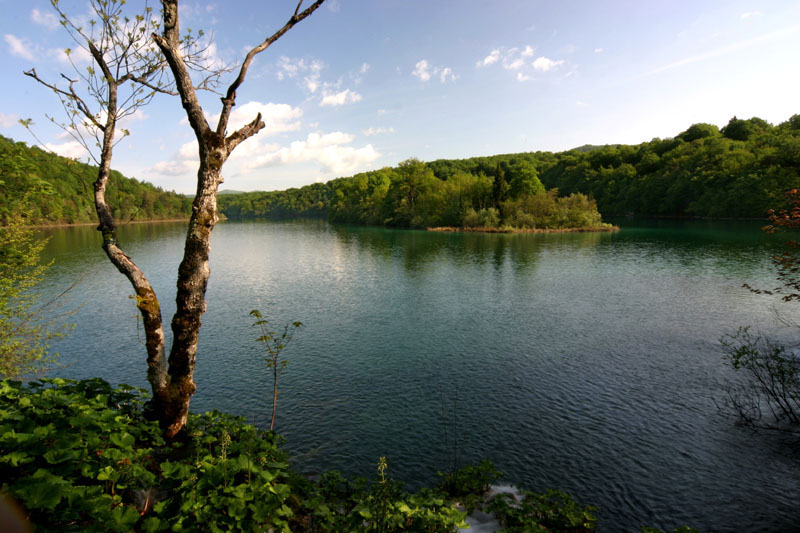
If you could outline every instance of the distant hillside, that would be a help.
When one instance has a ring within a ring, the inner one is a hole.
[[[96,219],[93,196],[93,184],[97,175],[97,168],[49,153],[35,147],[0,136],[0,193],[4,201],[0,205],[0,224],[18,202],[26,198],[31,207],[30,224],[94,222]],[[136,220],[151,220],[175,218],[187,218],[191,212],[191,199],[173,192],[167,192],[148,183],[125,177],[116,171],[112,171],[106,197],[115,217],[121,222]]]
[[[800,187],[800,115],[795,115],[776,126],[756,117],[744,120],[733,117],[723,129],[711,124],[696,123],[673,138],[657,139],[636,145],[586,145],[564,152],[532,152],[453,160],[435,160],[424,164],[430,175],[406,161],[395,168],[386,168],[287,191],[248,193],[220,197],[220,209],[230,218],[252,217],[327,216],[333,221],[386,225],[460,225],[470,213],[492,208],[502,211],[504,199],[513,200],[543,188],[556,189],[562,198],[578,192],[592,197],[603,216],[624,215],[735,218],[761,218],[771,208],[783,206],[785,190]]]

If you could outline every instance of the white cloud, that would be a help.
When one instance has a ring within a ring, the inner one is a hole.
[[[359,72],[360,74],[364,74],[370,69],[370,65],[368,63],[364,62],[361,66]]]
[[[230,133],[251,122],[256,118],[257,114],[261,113],[265,126],[257,135],[264,136],[269,136],[284,132],[298,130],[301,125],[300,118],[302,114],[302,110],[287,104],[263,103],[252,101],[234,107],[229,119],[227,132]],[[215,126],[221,115],[216,114],[208,117],[209,122]]]
[[[17,38],[16,36],[7,33],[4,37],[5,42],[8,44],[10,53],[28,60],[34,60],[33,47],[29,40]]]
[[[61,156],[71,158],[82,159],[88,156],[88,153],[82,144],[76,141],[70,141],[60,144],[53,144],[51,143],[45,144],[45,148]]]
[[[371,136],[381,134],[394,133],[395,131],[394,127],[387,128],[381,127],[375,128],[371,127],[365,130],[362,130],[362,134],[366,136]]]
[[[594,51],[596,53],[601,53],[605,50],[603,48],[599,47],[597,48],[595,48]]]
[[[532,63],[533,69],[545,72],[556,68],[565,62],[562,60],[552,60],[546,57],[540,56]]]
[[[281,56],[278,61],[277,65],[279,69],[277,73],[278,80],[282,80],[286,78],[295,79],[300,75],[304,75],[299,85],[314,94],[321,85],[320,78],[321,71],[324,67],[324,62],[315,59],[310,61],[302,59],[292,59],[285,56]]]
[[[445,83],[449,81],[455,81],[456,77],[452,71],[449,67],[444,67],[439,74],[441,83]]]
[[[757,11],[752,11],[750,12],[745,12],[740,15],[740,19],[743,20],[754,17],[761,16],[763,12]]]
[[[562,61],[552,61],[545,58],[538,59],[531,63],[525,60],[534,56],[535,48],[529,45],[525,45],[524,48],[513,47],[509,48],[502,47],[494,49],[484,59],[477,62],[476,65],[479,68],[489,66],[495,64],[501,64],[504,70],[514,72],[517,80],[521,82],[531,79],[531,66],[535,70],[548,70],[564,62]]]
[[[52,30],[58,28],[60,24],[57,16],[53,13],[43,13],[38,8],[34,8],[31,13],[31,18],[33,22],[40,25]]]
[[[349,89],[346,89],[337,93],[333,93],[325,92],[319,106],[340,106],[345,104],[358,102],[362,100],[362,96],[358,93]]]
[[[503,66],[508,70],[517,70],[524,66],[525,62],[521,57]]]
[[[500,49],[493,49],[484,59],[477,62],[475,66],[480,67],[488,66],[497,62],[500,58]]]
[[[165,176],[183,176],[197,170],[199,164],[198,147],[196,139],[182,145],[171,161],[158,162],[148,171]]]
[[[454,74],[451,68],[446,67],[432,66],[427,60],[423,59],[416,63],[414,70],[412,71],[412,75],[416,77],[421,81],[426,82],[430,80],[432,76],[438,76],[442,84],[450,81],[454,81],[458,78]]]
[[[17,124],[18,124],[19,116],[14,114],[8,115],[0,112],[0,128],[9,128]]]
[[[87,65],[93,62],[93,59],[89,51],[81,47],[71,48],[69,56],[64,49],[50,49],[47,51],[47,55],[66,65],[73,63],[77,65]]]
[[[315,161],[321,164],[324,171],[342,175],[351,174],[365,167],[381,155],[369,144],[361,148],[349,146],[353,139],[351,134],[340,132],[327,133],[329,134],[310,133],[304,141],[294,141],[288,147],[284,147],[265,153],[258,157],[250,159],[245,165],[245,170]]]
[[[261,155],[266,151],[273,151],[279,149],[279,145],[265,145],[260,143],[264,138],[284,132],[297,130],[301,125],[302,110],[286,104],[264,103],[251,101],[233,108],[228,125],[228,133],[232,132],[255,119],[258,113],[261,113],[265,126],[257,135],[248,139],[239,145],[231,155],[229,162],[246,160]],[[196,172],[199,162],[197,141],[193,140],[182,145],[170,160],[156,163],[149,171],[164,176],[190,176]],[[207,116],[207,120],[212,124],[216,124],[219,119],[219,114]],[[225,169],[231,169],[230,165]]]
[[[430,67],[427,60],[423,59],[416,63],[415,68],[411,74],[418,78],[422,81],[429,81],[431,77],[429,70]]]

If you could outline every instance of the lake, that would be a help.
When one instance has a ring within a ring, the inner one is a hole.
[[[299,320],[305,324],[284,353],[290,363],[280,379],[277,429],[285,436],[296,467],[310,474],[335,467],[351,475],[374,476],[379,455],[388,457],[391,475],[413,487],[436,481],[436,471],[489,457],[505,475],[505,481],[534,490],[560,487],[583,503],[597,505],[600,531],[638,531],[643,524],[670,530],[686,523],[705,531],[788,531],[800,528],[800,447],[785,435],[756,433],[737,427],[714,406],[732,372],[722,364],[719,337],[747,324],[789,339],[791,332],[777,328],[770,309],[776,300],[750,293],[741,284],[773,288],[775,273],[768,256],[779,240],[760,233],[758,222],[623,222],[621,232],[547,235],[444,233],[331,225],[319,219],[281,222],[227,222],[217,225],[212,238],[211,272],[195,377],[199,389],[191,401],[193,410],[221,409],[268,426],[271,407],[271,381],[249,312],[257,308],[276,325]],[[146,365],[131,288],[105,257],[93,227],[44,229],[51,238],[46,253],[56,261],[43,287],[51,295],[80,279],[70,298],[76,330],[57,345],[63,367],[53,374],[76,378],[96,377],[146,387]],[[175,278],[184,239],[184,223],[130,224],[119,230],[120,244],[153,282],[168,324],[174,310]]]

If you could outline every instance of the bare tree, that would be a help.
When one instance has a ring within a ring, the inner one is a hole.
[[[195,91],[189,70],[182,56],[179,26],[178,0],[162,0],[163,27],[161,34],[152,34],[153,38],[164,55],[174,78],[181,102],[198,142],[200,163],[197,174],[197,187],[184,249],[184,256],[179,268],[177,287],[177,309],[172,321],[173,340],[167,365],[162,358],[149,357],[150,379],[157,408],[167,437],[171,438],[184,427],[188,414],[190,398],[196,389],[193,377],[202,315],[206,309],[205,293],[210,272],[209,265],[210,237],[217,220],[217,195],[219,185],[223,182],[222,167],[232,152],[240,143],[259,132],[265,126],[260,113],[251,122],[231,133],[226,132],[232,109],[236,102],[236,93],[244,81],[254,57],[265,50],[295,25],[310,15],[323,4],[324,0],[317,0],[301,12],[303,0],[299,1],[292,16],[282,27],[248,52],[238,70],[238,74],[221,99],[221,112],[215,129],[209,125]],[[148,335],[148,345],[151,336],[163,346],[163,334],[154,333]],[[154,328],[154,323],[144,328]]]
[[[161,30],[161,21],[146,3],[142,12],[130,17],[124,13],[125,0],[89,0],[93,18],[85,25],[78,25],[60,8],[58,0],[50,0],[63,26],[76,44],[91,60],[91,66],[82,69],[77,62],[73,62],[74,76],[61,75],[61,83],[46,81],[33,69],[24,73],[52,90],[59,98],[66,112],[66,122],[49,119],[63,128],[84,146],[99,168],[93,188],[95,205],[103,241],[102,246],[111,262],[127,277],[135,291],[137,306],[142,316],[146,337],[148,377],[157,407],[169,406],[176,394],[166,370],[165,339],[159,301],[146,276],[124,252],[117,240],[117,227],[106,197],[114,146],[129,132],[118,129],[120,120],[134,113],[159,93],[177,95],[166,61],[152,38],[153,32]],[[209,68],[204,59],[207,45],[203,45],[202,32],[193,35],[189,32],[178,40],[174,51],[187,72],[192,70],[201,72],[201,79],[191,91],[212,89],[226,68]],[[185,414],[176,424],[172,410],[156,411],[168,437],[173,437],[185,422]],[[66,52],[71,62],[78,53],[68,48]],[[23,121],[23,125],[30,126],[30,121]],[[184,382],[178,380],[179,390]]]

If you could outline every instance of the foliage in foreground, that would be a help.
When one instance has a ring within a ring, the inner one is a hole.
[[[40,258],[47,241],[35,231],[25,226],[30,210],[26,208],[25,197],[4,212],[0,212],[0,378],[13,378],[42,371],[54,362],[57,356],[48,352],[48,341],[63,334],[68,327],[56,324],[56,320],[45,315],[38,303],[38,297],[34,290],[41,282],[50,264],[42,264]],[[0,192],[2,194],[4,182],[0,181]]]
[[[740,424],[753,428],[778,430],[800,433],[800,343],[796,340],[787,345],[777,342],[765,335],[752,333],[749,328],[743,327],[736,334],[723,337],[722,346],[725,353],[725,361],[738,375],[738,380],[727,384],[721,409],[734,415]],[[754,288],[747,284],[743,285],[753,293],[780,296],[783,303],[800,303],[800,245],[796,236],[800,226],[800,189],[791,189],[785,193],[789,207],[782,210],[768,212],[770,224],[762,228],[770,234],[780,230],[795,233],[786,243],[782,252],[772,257],[781,286],[771,290]],[[797,333],[800,325],[793,321],[790,316],[783,315],[776,309],[777,318]]]
[[[125,386],[114,388],[98,378],[79,382],[47,378],[23,388],[20,382],[5,381],[0,384],[0,477],[3,481],[2,490],[22,504],[38,531],[73,531],[102,528],[111,531],[269,530],[287,530],[292,511],[286,503],[290,495],[286,457],[278,448],[274,437],[245,424],[242,420],[216,412],[190,416],[187,440],[166,445],[157,424],[143,418],[143,391]]]
[[[166,443],[157,424],[145,418],[147,396],[143,390],[123,385],[115,388],[100,379],[83,380],[45,379],[25,385],[9,380],[0,382],[0,478],[3,492],[17,501],[38,531],[75,531],[96,530],[119,531],[395,531],[450,532],[464,525],[466,513],[457,509],[455,502],[482,496],[489,484],[501,474],[487,461],[445,477],[440,487],[409,493],[388,476],[387,460],[380,458],[375,480],[349,480],[337,472],[328,472],[315,482],[292,472],[276,434],[259,430],[240,419],[216,411],[190,417],[183,440]],[[591,508],[582,508],[561,492],[558,501],[547,495],[527,493],[526,500],[540,498],[542,512],[497,507],[509,523],[522,524],[520,531],[560,530],[589,531],[595,524]],[[581,521],[580,530],[571,526],[578,515]]]

